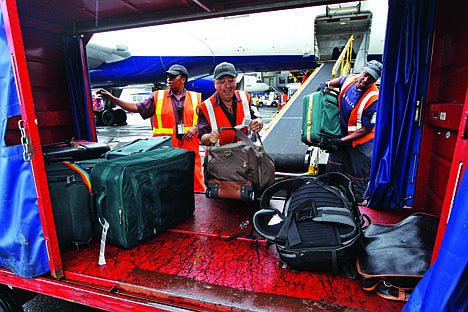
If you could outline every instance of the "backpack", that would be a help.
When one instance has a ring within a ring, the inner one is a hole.
[[[362,245],[361,241],[363,218],[356,203],[352,188],[350,179],[343,174],[333,172],[314,177],[305,176],[279,182],[266,189],[261,200],[261,210],[255,213],[253,219],[253,225],[257,233],[275,245],[281,260],[295,270],[338,273],[340,267],[348,277],[355,278],[357,274],[355,266],[356,260]],[[285,203],[282,211],[270,206],[270,199],[279,191],[287,192]]]

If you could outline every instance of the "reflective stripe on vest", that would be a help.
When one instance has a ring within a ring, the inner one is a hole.
[[[158,128],[153,127],[153,135],[159,134],[163,134],[172,135],[174,134],[174,128],[162,128],[162,111],[164,100],[167,95],[168,90],[162,90],[157,92],[158,96],[155,102],[156,108],[155,115],[157,120],[157,124]],[[187,94],[188,93],[191,99],[193,112],[193,118],[192,125],[184,125],[184,132],[189,130],[198,123],[198,116],[196,113],[196,109],[198,105],[198,93],[189,91],[186,91],[186,95],[185,100],[186,101],[188,97]],[[171,103],[172,106],[172,99],[170,99]],[[185,108],[185,102],[184,105]],[[170,110],[173,111],[173,109]]]
[[[351,134],[356,131],[362,128],[362,115],[365,109],[373,102],[373,98],[378,98],[378,90],[374,83],[363,95],[359,101],[353,109],[352,109],[348,123],[348,133]],[[352,86],[359,79],[359,75],[350,75],[344,82],[342,86],[342,90],[339,96],[339,105],[341,105],[341,100],[348,88]],[[353,141],[352,144],[354,148],[357,144],[362,144],[374,138],[375,128],[370,133],[359,139]]]
[[[220,126],[225,127],[232,127],[229,122],[227,117],[223,111],[221,107],[217,106],[215,109],[214,104],[216,100],[215,96],[211,96],[211,97],[203,102],[202,110],[210,125],[212,131],[214,130],[218,130]],[[236,96],[242,101],[236,101],[237,106],[235,111],[233,112],[237,122],[239,118],[245,118],[245,112],[247,111],[250,117],[250,109],[248,97],[246,91],[236,91]],[[226,138],[224,134],[223,134],[218,141],[217,144],[226,144],[225,140]],[[216,112],[224,114],[222,116],[218,116],[222,120],[217,120],[216,116]],[[240,105],[242,102],[242,110]]]
[[[193,120],[192,127],[196,125],[197,125],[198,119],[197,109],[198,103],[198,93],[192,91],[188,91],[190,95],[192,102],[193,112]]]
[[[167,134],[171,135],[175,133],[173,133],[173,128],[162,128],[162,116],[161,116],[163,104],[166,93],[166,91],[157,91],[158,96],[156,102],[155,100],[156,110],[155,114],[157,119],[158,124],[158,128],[153,127],[153,134]]]
[[[348,125],[348,132],[352,132],[356,131],[361,128],[362,128],[362,115],[367,103],[368,103],[371,98],[371,97],[378,96],[379,92],[377,91],[370,91],[359,103],[359,105],[357,113],[356,125],[354,126]]]
[[[215,114],[212,101],[210,100],[215,97],[211,97],[204,101],[204,102],[208,112],[208,117],[209,121],[212,131],[214,130],[218,130],[218,128]],[[246,93],[243,91],[236,91],[241,99],[242,107],[243,107],[244,117],[249,116],[250,118],[250,111],[249,102]],[[234,113],[237,115],[237,112]]]
[[[208,99],[204,101],[206,107],[208,112],[208,117],[211,127],[212,131],[217,130],[218,130],[218,128],[215,114],[213,106],[210,99],[212,98],[208,98]]]
[[[239,91],[238,93],[239,93],[242,103],[244,114],[244,119],[248,118],[250,121],[250,113],[249,104],[248,102],[246,93],[244,92]]]

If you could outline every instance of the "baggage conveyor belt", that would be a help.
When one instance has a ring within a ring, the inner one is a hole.
[[[307,171],[307,165],[305,158],[308,146],[301,142],[302,110],[302,106],[304,96],[315,92],[321,82],[325,82],[331,79],[331,73],[334,62],[322,64],[309,78],[289,101],[286,105],[271,122],[262,137],[265,151],[272,157],[275,162],[276,172],[282,172],[295,173]]]

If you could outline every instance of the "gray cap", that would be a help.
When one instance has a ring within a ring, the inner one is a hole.
[[[186,78],[188,78],[188,73],[187,69],[183,66],[181,65],[175,64],[171,66],[164,74],[176,75],[180,75]]]
[[[227,75],[235,78],[236,76],[237,78],[237,73],[235,68],[233,64],[226,62],[222,62],[215,67],[214,74],[214,79],[218,79],[225,75]]]
[[[370,60],[372,61],[367,62],[363,69],[365,71],[369,74],[376,80],[377,80],[380,78],[383,65],[379,62],[375,60]]]

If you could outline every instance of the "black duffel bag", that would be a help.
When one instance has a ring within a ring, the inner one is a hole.
[[[283,262],[289,265],[291,269],[309,271],[338,273],[341,268],[348,277],[355,278],[357,273],[355,265],[357,257],[362,246],[361,240],[363,219],[358,207],[352,190],[351,181],[341,173],[327,173],[316,177],[309,177],[305,176],[279,182],[266,189],[262,197],[261,204],[262,209],[255,213],[253,220],[253,224],[256,231],[270,242],[275,244],[280,257]],[[270,198],[280,191],[287,192],[283,212],[275,208],[270,208]]]

